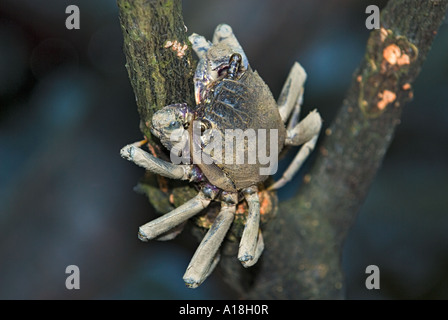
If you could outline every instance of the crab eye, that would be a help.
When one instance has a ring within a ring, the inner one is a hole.
[[[208,129],[210,128],[210,123],[208,121],[202,120],[200,123],[200,127],[201,133],[202,133]]]
[[[170,122],[170,123],[168,127],[170,129],[176,129],[180,127],[181,125],[179,121],[174,121]]]

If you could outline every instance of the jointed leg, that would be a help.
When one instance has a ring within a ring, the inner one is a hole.
[[[215,45],[223,41],[228,43],[232,46],[236,48],[241,48],[241,47],[234,34],[232,29],[229,25],[225,24],[219,24],[215,29],[213,37],[212,42]]]
[[[295,145],[295,146],[303,144],[297,154],[280,179],[268,188],[268,190],[278,189],[285,185],[296,174],[307,158],[314,149],[321,129],[322,121],[318,112],[314,110],[307,115],[300,123],[296,125],[294,129],[287,131],[287,137],[285,141],[285,145]]]
[[[232,203],[226,202],[221,202],[221,210],[214,222],[197,249],[188,266],[183,278],[187,286],[191,288],[195,288],[201,284],[207,277],[211,273],[212,269],[216,264],[218,250],[233,221],[236,207],[235,206],[237,202],[237,195],[234,193]]]
[[[300,106],[302,102],[304,89],[304,84],[306,80],[307,76],[306,72],[301,65],[297,62],[295,62],[291,69],[289,74],[282,89],[281,93],[277,101],[278,106],[280,115],[285,124],[291,113],[297,104],[296,111],[296,118],[298,118],[298,114],[300,110]]]
[[[187,221],[185,221],[180,224],[174,227],[170,230],[163,234],[155,238],[155,240],[160,241],[167,241],[175,239],[183,230],[185,226]],[[139,235],[139,239],[143,240],[141,241],[146,241],[146,239],[140,237],[140,233]]]
[[[286,126],[287,131],[292,130],[297,124],[299,120],[301,111],[301,107],[303,99],[303,95],[301,95],[297,101],[294,107],[288,122],[287,127]]]
[[[296,156],[287,169],[283,174],[282,178],[268,188],[268,190],[278,189],[290,181],[300,168],[306,159],[315,147],[322,123],[322,120],[318,112],[315,110],[309,113],[301,122],[297,123],[299,118],[301,106],[303,99],[303,94],[304,90],[303,86],[306,79],[306,74],[303,68],[296,62],[290,72],[278,100],[279,111],[283,121],[286,122],[289,117],[289,122],[287,126],[287,136],[285,141],[285,145],[290,145],[297,146],[303,144]]]
[[[199,59],[202,59],[212,45],[212,43],[211,42],[206,40],[205,37],[202,36],[195,33],[191,34],[188,38],[192,45],[192,48],[195,52]]]
[[[206,86],[210,81],[210,75],[206,71],[208,66],[207,65],[206,55],[212,44],[211,42],[206,40],[203,36],[194,33],[189,36],[189,40],[192,44],[192,48],[195,52],[199,59],[196,69],[194,77],[195,89],[195,96],[196,104],[200,103],[202,95],[202,92]]]
[[[247,268],[252,266],[256,264],[258,261],[264,249],[264,242],[261,230],[260,231],[259,229],[258,234],[256,249],[254,256],[255,257],[251,260],[245,261],[241,261],[242,265]]]
[[[232,53],[239,53],[242,55],[244,62],[247,62],[247,58],[241,46],[235,36],[232,29],[229,25],[225,24],[219,24],[215,30],[213,37],[212,43],[208,41],[202,36],[195,33],[189,36],[189,40],[192,44],[192,48],[195,52],[199,59],[203,59],[208,51],[212,45],[219,45],[217,44],[225,45],[231,48]]]
[[[287,136],[285,142],[286,145],[298,146],[310,140],[314,137],[319,134],[322,124],[322,120],[319,113],[315,110],[313,110],[301,121],[291,129],[287,131]]]
[[[256,256],[257,250],[257,245],[259,232],[260,212],[260,204],[256,186],[245,189],[244,193],[248,206],[249,210],[245,226],[240,243],[238,258],[246,267],[255,259],[259,260]]]
[[[157,237],[169,231],[178,226],[205,208],[217,195],[217,190],[206,186],[201,190],[197,196],[170,212],[144,225],[139,228],[139,237],[143,242]],[[173,179],[194,180],[195,176],[192,165],[176,165],[157,158],[140,148],[147,141],[143,140],[123,147],[120,152],[122,157],[135,163],[154,173]],[[169,239],[175,236],[177,232],[173,232],[171,236],[167,234],[163,235],[162,239],[166,238]]]
[[[233,32],[232,28],[226,24],[221,24],[216,27],[212,41],[214,46],[218,46],[223,48],[226,47],[224,51],[229,53],[230,55],[234,53],[239,53],[242,57],[242,67],[247,68],[249,64],[247,57],[245,54],[243,49]]]
[[[173,179],[186,180],[190,180],[194,177],[193,169],[193,165],[176,165],[174,164],[155,157],[149,153],[141,149],[140,147],[146,140],[138,142],[126,146],[121,149],[120,153],[122,157],[152,172],[163,176],[169,178]]]
[[[213,190],[214,191],[207,190],[206,192],[204,188],[200,190],[197,196],[188,201],[170,212],[162,216],[143,225],[139,229],[139,240],[145,241],[153,239],[179,225],[195,215],[208,206],[211,201],[216,197],[217,191]]]
[[[301,65],[297,62],[295,62],[282,89],[281,93],[277,101],[279,112],[284,123],[288,121],[287,128],[287,132],[286,145],[300,145],[310,140],[320,132],[322,121],[320,115],[316,110],[313,111],[299,123],[298,122],[303,101],[304,85],[307,76],[305,71]]]
[[[298,171],[306,159],[313,150],[316,144],[319,135],[315,135],[313,138],[304,144],[302,146],[297,154],[291,163],[285,171],[280,179],[273,184],[274,185],[269,186],[268,190],[272,190],[281,188],[283,186],[292,179],[292,178]]]

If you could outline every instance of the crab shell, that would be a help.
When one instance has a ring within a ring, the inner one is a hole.
[[[259,148],[265,148],[262,153],[270,157],[270,152],[276,152],[275,159],[283,148],[286,134],[286,130],[279,113],[277,105],[269,88],[258,74],[249,67],[239,78],[235,80],[224,77],[211,83],[206,90],[203,99],[195,111],[195,119],[208,123],[211,128],[220,132],[223,138],[226,134],[226,129],[241,129],[243,132],[250,128],[255,132],[256,144],[250,143],[248,139],[244,139],[244,160],[242,164],[237,163],[235,158],[238,145],[234,144],[233,151],[233,159],[226,162],[226,147],[223,140],[221,162],[217,161],[211,164],[197,163],[199,167],[211,183],[224,191],[235,192],[247,187],[255,185],[266,180],[269,175],[263,175],[259,172],[261,167],[267,167],[267,164],[261,164],[258,156]],[[277,131],[277,150],[270,150],[271,142],[271,128]],[[253,152],[257,152],[256,163],[249,163],[248,155]],[[259,137],[259,129],[265,129],[265,137]],[[215,159],[217,155],[208,155]]]

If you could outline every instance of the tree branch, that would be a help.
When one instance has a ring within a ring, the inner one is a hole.
[[[278,218],[270,224],[265,232],[267,243],[262,266],[255,285],[248,296],[252,298],[289,298],[295,299],[344,298],[344,279],[340,264],[343,242],[364,200],[393,137],[396,125],[400,123],[401,109],[412,97],[411,85],[418,75],[440,25],[447,11],[448,1],[425,1],[391,0],[381,13],[381,29],[371,32],[367,45],[365,57],[355,74],[350,88],[339,112],[329,129],[320,149],[320,154],[310,173],[311,182],[303,186],[292,200],[281,204]]]
[[[164,148],[157,139],[153,139],[149,128],[152,117],[155,112],[167,105],[184,102],[190,105],[194,105],[193,75],[197,63],[192,57],[191,46],[187,38],[187,29],[183,21],[181,0],[117,0],[120,22],[123,33],[124,43],[123,49],[126,57],[126,67],[135,94],[137,106],[140,117],[140,129],[149,142],[148,147],[155,156],[169,160]],[[135,190],[147,195],[151,203],[159,213],[166,213],[191,198],[197,193],[193,187],[184,182],[171,180],[147,172]],[[175,194],[175,202],[170,201],[170,194]]]
[[[169,104],[186,102],[190,105],[194,104],[193,87],[193,74],[195,66],[192,57],[191,50],[184,50],[184,55],[178,54],[184,45],[188,46],[187,31],[183,21],[181,1],[145,0],[117,0],[120,21],[124,38],[124,51],[126,58],[126,67],[136,98],[137,105],[141,120],[141,128],[146,137],[151,138],[151,134],[149,130],[149,125],[153,114],[160,109]],[[177,51],[173,44],[176,40],[180,47]]]
[[[242,268],[233,252],[235,245],[225,244],[221,268],[229,285],[246,298],[283,298],[292,299],[315,298],[344,298],[344,280],[340,265],[343,242],[364,200],[393,136],[396,125],[400,122],[401,109],[412,97],[412,83],[416,79],[448,7],[448,0],[431,1],[391,0],[383,11],[381,18],[382,29],[371,32],[364,59],[353,77],[353,81],[339,112],[329,129],[320,149],[320,153],[310,173],[311,181],[303,186],[294,198],[282,204],[276,219],[266,226],[264,231],[266,248],[262,258],[256,266],[248,269]],[[182,49],[188,43],[179,0],[164,1],[160,0],[117,0],[124,37],[124,47],[128,72],[136,97],[142,132],[150,139],[149,122],[154,112],[168,104],[183,102],[194,105],[192,81],[194,66],[189,46],[182,54]],[[166,182],[159,180],[159,189],[152,182],[147,184],[145,189],[157,211],[166,212],[173,206],[167,199]],[[184,185],[179,192],[183,195],[175,198],[178,202],[192,197],[189,187]],[[150,140],[150,146],[156,154],[163,156],[162,151],[156,141]]]

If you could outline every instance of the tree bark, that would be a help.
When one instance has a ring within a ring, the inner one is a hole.
[[[353,223],[392,139],[396,127],[399,123],[403,106],[412,98],[412,84],[418,75],[440,25],[445,17],[448,1],[427,1],[391,0],[381,13],[381,29],[372,31],[367,44],[365,56],[354,76],[340,110],[330,127],[320,149],[320,153],[310,173],[311,181],[303,186],[292,200],[281,204],[278,217],[265,231],[267,244],[263,259],[263,267],[256,280],[255,285],[248,295],[252,298],[332,299],[344,297],[344,278],[341,268],[341,257],[344,240],[350,227]]]
[[[144,136],[148,141],[147,145],[153,155],[169,161],[168,153],[156,138],[151,136],[150,125],[153,114],[165,106],[176,103],[186,103],[190,105],[195,105],[194,95],[193,78],[196,62],[192,57],[191,45],[187,37],[187,29],[184,24],[182,12],[182,2],[178,0],[117,0],[119,12],[119,18],[123,34],[124,43],[123,48],[126,59],[126,67],[135,95],[137,107],[140,117],[140,128]],[[147,172],[136,187],[136,191],[146,195],[157,212],[166,213],[196,195],[197,191],[185,182],[170,180]],[[176,194],[174,203],[169,199],[171,194]]]
[[[352,84],[334,121],[326,131],[316,160],[310,173],[310,179],[291,200],[280,204],[278,216],[263,231],[266,247],[262,258],[256,266],[247,270],[242,268],[235,259],[225,259],[220,263],[227,281],[243,298],[310,299],[333,299],[344,298],[344,278],[341,268],[341,256],[344,240],[350,227],[353,223],[392,139],[396,125],[400,123],[401,109],[413,97],[412,84],[418,75],[439,27],[446,15],[448,0],[431,1],[391,0],[381,13],[381,29],[372,31],[367,44],[365,57],[354,74]],[[166,105],[173,103],[186,102],[193,106],[192,74],[194,66],[182,16],[181,1],[141,0],[131,1],[117,0],[124,37],[124,48],[129,76],[134,90],[141,119],[141,131],[150,139],[149,122],[154,112]],[[167,41],[182,43],[189,46],[182,57]]]
[[[191,49],[187,37],[187,31],[183,21],[181,1],[145,0],[118,0],[119,16],[124,38],[124,51],[126,58],[126,67],[136,97],[136,101],[141,120],[141,130],[147,138],[152,138],[149,129],[150,121],[154,113],[166,105],[185,102],[191,105],[194,104],[193,87],[193,72],[195,65],[191,50],[185,50],[183,55],[178,54],[180,49],[176,51],[173,43],[177,42],[182,48],[185,44]]]

